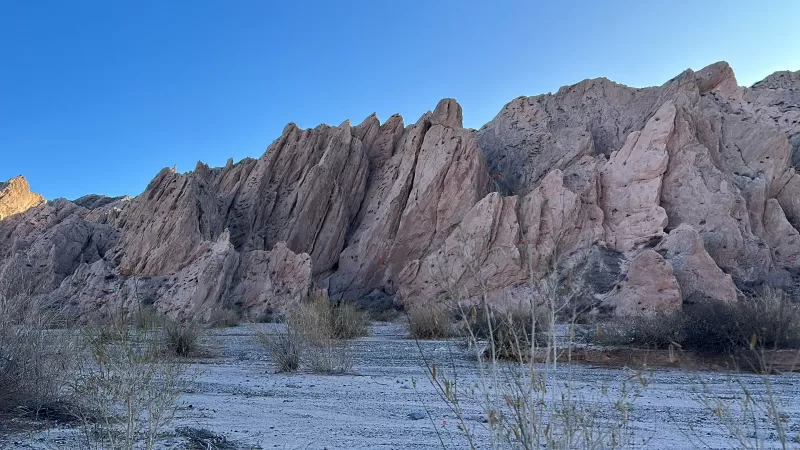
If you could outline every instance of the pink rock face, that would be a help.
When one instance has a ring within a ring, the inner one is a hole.
[[[455,299],[467,299],[484,295],[491,296],[501,289],[522,283],[526,278],[520,246],[521,235],[516,211],[517,197],[503,197],[497,193],[491,193],[475,205],[466,215],[458,227],[449,235],[440,248],[421,260],[417,259],[408,262],[398,278],[401,297],[404,302],[418,304],[437,300],[443,295]]]
[[[722,61],[696,72],[687,70],[661,86],[637,90],[604,79],[586,80],[548,95],[515,98],[479,131],[463,128],[461,106],[447,98],[411,126],[395,115],[382,124],[374,114],[358,125],[320,126],[305,131],[290,123],[261,157],[211,169],[200,162],[191,173],[162,169],[142,195],[132,199],[96,196],[48,202],[30,191],[23,177],[0,184],[0,296],[38,295],[85,317],[149,305],[179,319],[206,318],[221,307],[256,316],[304,299],[310,292],[348,300],[393,296],[400,302],[431,302],[444,296],[501,302],[530,300],[530,281],[556,270],[566,279],[584,279],[580,304],[626,315],[675,310],[697,297],[733,302],[742,295],[738,288],[765,284],[792,291],[800,264],[800,178],[792,164],[800,163],[800,73],[779,72],[749,88],[739,87],[732,69]]]
[[[628,251],[653,237],[661,237],[668,222],[666,211],[659,205],[663,176],[667,169],[668,157],[667,144],[674,131],[676,108],[672,102],[666,102],[646,124],[643,130],[631,133],[621,149],[612,153],[607,163],[603,166],[601,179],[602,191],[602,198],[601,202],[605,216],[606,243],[618,251]]]
[[[681,310],[683,300],[680,287],[674,275],[672,266],[654,250],[648,249],[639,253],[630,260],[625,281],[616,290],[611,293],[609,298],[610,302],[615,308],[615,314],[622,316],[632,316],[656,313],[667,313]]]
[[[398,276],[408,262],[424,257],[440,247],[469,211],[488,191],[489,178],[485,161],[472,132],[462,127],[461,108],[454,100],[442,100],[434,111],[424,116],[414,125],[402,131],[402,120],[396,116],[383,125],[369,148],[377,163],[357,222],[340,257],[338,271],[328,279],[328,291],[333,296],[356,299],[374,289],[395,293],[398,287]]]
[[[706,251],[702,240],[698,232],[691,225],[684,224],[670,232],[668,236],[660,243],[656,249],[672,266],[675,277],[681,288],[683,300],[691,299],[698,295],[702,298],[726,302],[735,302],[739,294],[731,276],[722,271]]]

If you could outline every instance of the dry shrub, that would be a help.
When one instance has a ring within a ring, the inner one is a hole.
[[[47,418],[51,416],[62,416],[68,403],[68,393],[64,388],[67,381],[73,373],[77,356],[76,343],[67,330],[57,330],[49,329],[56,314],[40,310],[38,303],[33,299],[19,297],[12,300],[0,296],[0,412],[8,412],[20,413],[33,418]]]
[[[330,306],[335,338],[340,339],[352,339],[368,335],[368,315],[353,304],[348,302],[341,302]]]
[[[217,434],[207,429],[190,427],[177,427],[176,433],[187,440],[186,446],[186,450],[237,450],[241,447],[223,435]]]
[[[594,335],[589,337],[594,341],[606,345],[627,345],[652,349],[663,349],[679,343],[684,340],[684,329],[686,325],[686,317],[682,312],[676,313],[646,315],[639,317],[622,317],[608,323],[597,324]]]
[[[272,334],[260,331],[256,331],[258,339],[264,348],[267,349],[270,358],[277,367],[279,372],[293,372],[298,370],[300,366],[300,351],[298,338],[292,329],[289,329],[285,332],[280,332],[276,334]]]
[[[792,302],[786,295],[779,291],[767,289],[759,295],[733,303],[706,300],[685,306],[684,310],[676,313],[651,315],[633,318],[621,318],[607,324],[599,325],[595,340],[604,344],[627,345],[654,348],[665,348],[675,344],[687,350],[707,355],[738,355],[756,350],[792,348],[800,348],[800,305]]]
[[[370,313],[370,317],[373,321],[380,322],[394,322],[399,319],[403,315],[402,311],[393,307],[378,311],[373,311]]]
[[[311,371],[322,373],[346,372],[352,369],[354,363],[353,354],[346,340],[366,335],[368,330],[367,315],[350,303],[332,303],[324,298],[313,297],[307,301],[292,306],[284,313],[287,330],[276,334],[256,330],[259,340],[269,353],[270,357],[280,372],[297,371],[301,364],[306,364]]]
[[[349,371],[354,363],[351,353],[343,334],[352,332],[356,328],[351,321],[356,320],[352,317],[347,318],[335,310],[341,308],[330,303],[326,298],[312,298],[311,300],[297,304],[287,312],[287,325],[289,329],[298,339],[301,350],[301,354],[312,371],[324,373],[345,372]]]
[[[284,319],[283,315],[279,312],[272,309],[267,309],[261,313],[255,314],[248,314],[247,319],[249,322],[256,323],[283,323]]]
[[[229,328],[238,326],[240,319],[239,314],[232,310],[228,309],[220,309],[212,312],[208,322],[209,325],[214,328]]]
[[[73,413],[83,422],[85,434],[85,448],[115,448],[128,449],[139,448],[152,449],[167,425],[171,422],[176,410],[180,384],[186,368],[182,365],[163,357],[163,336],[160,330],[139,330],[129,326],[101,329],[90,327],[83,331],[83,343],[89,354],[87,358],[83,358],[71,385],[74,401]]]
[[[157,312],[152,306],[140,306],[133,311],[129,316],[129,321],[131,325],[140,330],[150,330],[158,328],[164,325],[165,321],[165,317]]]
[[[427,305],[413,305],[408,308],[407,312],[409,323],[409,330],[413,338],[418,339],[440,339],[449,337],[453,335],[453,330],[451,316],[449,309],[444,305],[440,303],[431,303]]]
[[[684,348],[702,353],[715,354],[733,353],[743,349],[767,349],[800,348],[800,305],[794,303],[781,291],[767,289],[757,296],[733,303],[707,301],[688,306],[684,310],[686,317],[684,329],[685,336],[680,343]]]
[[[194,323],[182,323],[175,321],[168,321],[164,327],[164,339],[168,349],[172,354],[183,357],[191,356],[197,352],[198,348],[198,342],[200,334],[200,327]]]
[[[493,353],[497,358],[517,360],[528,356],[533,345],[546,345],[551,328],[551,323],[549,309],[542,304],[535,307],[528,307],[520,306],[508,308],[504,311],[489,307],[473,307],[463,313],[460,322],[460,334],[469,342],[484,340],[490,342],[486,349],[487,356],[491,357]]]

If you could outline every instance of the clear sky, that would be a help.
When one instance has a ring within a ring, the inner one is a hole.
[[[611,0],[511,1],[430,0],[426,1],[118,0],[0,0],[0,181],[24,173],[34,189],[49,198],[74,198],[90,193],[137,195],[161,168],[176,165],[181,172],[191,170],[199,159],[214,166],[249,156],[259,157],[289,121],[307,127],[350,120],[357,123],[374,111],[383,119],[400,112],[410,124],[444,97],[456,97],[464,108],[465,125],[477,128],[492,118],[505,103],[518,96],[554,92],[561,86],[601,75],[631,86],[659,85],[687,68],[699,69],[721,59],[731,63],[741,84],[748,85],[777,70],[800,70],[800,0],[770,1],[615,1]]]

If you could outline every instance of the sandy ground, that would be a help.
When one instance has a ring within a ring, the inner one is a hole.
[[[457,418],[437,395],[426,375],[421,355],[438,364],[440,372],[451,376],[454,367],[461,386],[475,386],[480,379],[475,358],[468,350],[451,341],[420,342],[421,350],[400,325],[380,323],[374,326],[369,336],[352,342],[352,349],[357,359],[353,372],[345,375],[320,375],[303,372],[288,374],[276,373],[250,327],[213,330],[203,340],[209,356],[192,360],[193,380],[187,384],[173,428],[184,426],[207,429],[236,444],[236,448],[287,449],[423,449],[468,447],[457,427]],[[685,372],[678,369],[633,371],[627,369],[575,365],[562,369],[562,379],[569,378],[573,394],[585,405],[596,410],[599,418],[611,416],[622,385],[639,386],[641,393],[635,400],[628,431],[634,448],[733,448],[740,447],[720,425],[711,412],[698,404],[692,391],[705,389],[729,403],[740,397],[744,386],[757,398],[765,389],[764,377],[720,372]],[[76,430],[55,428],[0,436],[0,448],[41,449],[81,448],[75,438]],[[792,436],[800,436],[800,375],[780,375],[767,378],[783,408],[787,426]],[[489,448],[485,417],[478,402],[464,398],[464,415],[467,425],[477,437],[477,448]],[[746,431],[745,437],[764,439],[767,448],[778,447],[775,433]],[[160,448],[185,448],[185,441],[176,435],[162,440]],[[427,417],[419,420],[408,418],[411,413],[422,413]],[[633,376],[640,374],[648,385],[642,387]],[[745,430],[754,429],[743,423]]]

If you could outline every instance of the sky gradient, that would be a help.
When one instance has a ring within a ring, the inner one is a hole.
[[[444,97],[454,97],[463,105],[465,126],[479,128],[513,98],[556,91],[561,86],[600,76],[635,87],[659,85],[687,68],[698,69],[722,59],[730,62],[741,85],[750,85],[777,70],[800,70],[800,0],[771,1],[768,9],[761,2],[676,0],[668,2],[614,1],[392,1],[214,1],[0,0],[0,181],[22,173],[48,199],[97,193],[109,195],[138,195],[161,168],[176,165],[181,173],[193,169],[198,159],[217,167],[230,158],[259,157],[289,121],[305,128],[351,120],[356,124],[375,111],[382,120],[398,112],[411,124]]]

